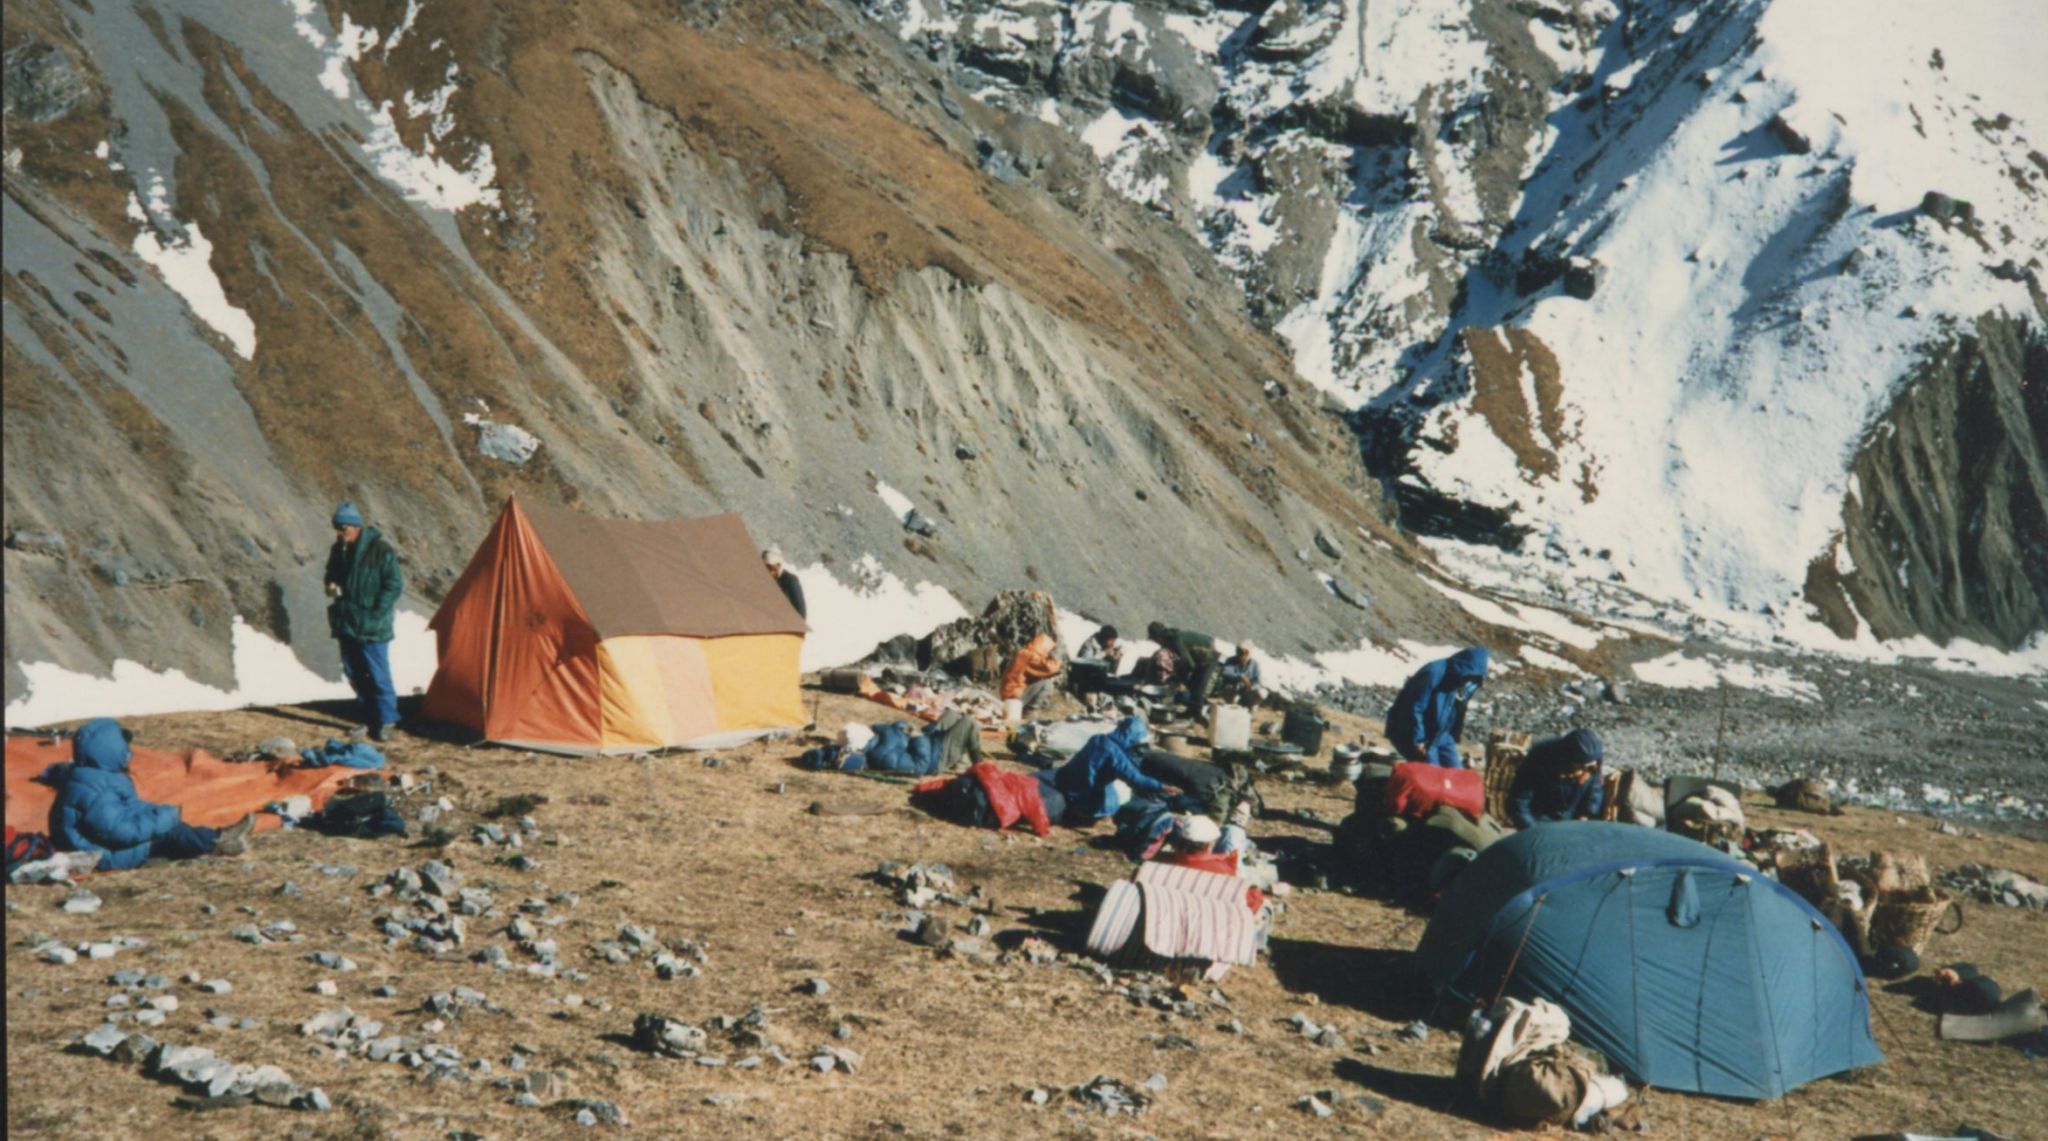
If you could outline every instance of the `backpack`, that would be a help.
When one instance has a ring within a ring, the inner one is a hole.
[[[10,824],[5,829],[6,871],[9,876],[22,864],[49,858],[56,853],[47,835],[39,832],[19,832]]]
[[[386,793],[375,792],[335,798],[320,811],[304,818],[300,826],[328,835],[372,839],[388,835],[404,836],[408,830],[404,819],[391,804]]]

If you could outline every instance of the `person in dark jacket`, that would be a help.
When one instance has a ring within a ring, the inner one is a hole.
[[[1386,715],[1385,734],[1405,759],[1458,768],[1465,767],[1458,750],[1468,703],[1485,678],[1491,657],[1484,647],[1469,647],[1444,659],[1428,663],[1407,680]]]
[[[366,527],[361,513],[352,502],[344,501],[336,508],[331,522],[337,537],[330,550],[324,582],[331,601],[328,612],[331,633],[339,644],[345,675],[358,700],[358,717],[376,741],[389,741],[398,718],[396,696],[390,672],[389,645],[394,636],[395,609],[405,586],[396,553],[377,529]]]
[[[1188,717],[1200,718],[1219,677],[1220,663],[1213,637],[1204,633],[1173,628],[1156,621],[1148,625],[1148,638],[1175,655],[1177,672],[1175,680],[1187,686],[1188,694],[1185,712]]]
[[[1120,780],[1131,793],[1164,794],[1167,786],[1140,770],[1139,755],[1150,734],[1144,721],[1136,717],[1125,717],[1110,731],[1091,738],[1067,763],[1051,775],[1048,782],[1065,797],[1068,822],[1088,823],[1114,814],[1121,805],[1111,786]]]
[[[210,854],[241,855],[255,823],[252,814],[224,831],[184,824],[177,806],[142,801],[128,772],[132,735],[112,719],[100,718],[85,723],[73,738],[73,761],[50,766],[40,778],[58,789],[49,817],[49,832],[60,850],[103,851],[100,870],[122,870],[136,867],[149,859],[187,859]]]
[[[1601,769],[1604,755],[1602,744],[1593,729],[1579,728],[1561,736],[1546,739],[1531,746],[1516,768],[1505,809],[1510,824],[1519,830],[1540,822],[1600,818],[1606,800]]]
[[[807,618],[807,606],[800,581],[793,571],[787,568],[785,556],[778,547],[770,547],[762,551],[763,561],[769,573],[801,618]]]

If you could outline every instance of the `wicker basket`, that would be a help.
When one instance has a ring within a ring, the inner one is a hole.
[[[1529,734],[1497,729],[1490,734],[1487,744],[1484,774],[1485,784],[1485,813],[1496,821],[1505,822],[1507,818],[1506,808],[1516,773],[1530,745]]]
[[[1840,877],[1831,847],[1824,842],[1817,847],[1780,849],[1775,855],[1774,860],[1780,882],[1817,907],[1825,909],[1836,902],[1839,896]]]
[[[1910,890],[1884,894],[1870,913],[1867,944],[1874,950],[1890,947],[1905,947],[1920,955],[1933,934],[1950,934],[1961,929],[1964,913],[1957,901],[1930,885]],[[1954,925],[1945,928],[1940,925],[1950,912],[1954,917]]]
[[[1919,853],[1884,850],[1872,853],[1871,869],[1880,899],[1896,893],[1913,892],[1929,888],[1933,882],[1925,857]]]

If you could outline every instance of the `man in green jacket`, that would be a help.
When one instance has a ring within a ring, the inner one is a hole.
[[[1199,719],[1203,716],[1218,677],[1220,664],[1213,637],[1197,631],[1167,627],[1164,623],[1155,621],[1148,625],[1148,637],[1157,644],[1171,651],[1177,659],[1179,672],[1177,680],[1186,685],[1188,694],[1184,713],[1190,718]]]
[[[403,579],[396,553],[377,529],[365,527],[362,514],[351,501],[341,502],[331,519],[337,537],[329,553],[324,582],[331,601],[328,610],[330,630],[339,644],[345,675],[358,699],[359,713],[371,736],[379,742],[391,740],[397,716],[396,697],[389,666],[389,644],[394,635],[394,613],[403,591]]]

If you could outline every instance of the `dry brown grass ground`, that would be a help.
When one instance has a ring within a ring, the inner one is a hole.
[[[999,902],[996,929],[1072,939],[1089,890],[1128,871],[1125,859],[1071,830],[1040,839],[959,828],[905,807],[902,787],[795,769],[790,742],[731,750],[718,768],[693,755],[571,760],[407,738],[390,748],[397,770],[438,769],[462,832],[502,794],[542,793],[540,867],[525,874],[491,862],[496,852],[460,838],[443,851],[471,883],[491,886],[507,916],[472,924],[471,946],[494,941],[517,900],[568,891],[581,896],[554,935],[587,982],[551,980],[383,946],[365,884],[432,851],[294,832],[260,836],[249,858],[148,867],[91,881],[106,903],[96,915],[62,914],[54,888],[7,888],[7,1126],[10,1136],[443,1137],[458,1129],[498,1138],[584,1134],[562,1114],[513,1107],[488,1078],[426,1084],[400,1066],[314,1057],[297,1022],[339,1002],[414,1034],[426,995],[464,984],[483,990],[505,1013],[469,1012],[435,1037],[497,1067],[519,1042],[536,1049],[533,1068],[563,1071],[569,1095],[615,1101],[641,1136],[929,1137],[1378,1135],[1423,1138],[1493,1137],[1498,1131],[1449,1107],[1455,1038],[1439,1031],[1420,1044],[1389,1037],[1417,1006],[1401,968],[1425,921],[1374,901],[1324,891],[1295,894],[1266,960],[1223,981],[1232,1008],[1174,1020],[1111,994],[1085,969],[948,960],[897,935],[898,902],[864,876],[881,860],[943,862]],[[1758,1105],[1652,1092],[1648,1120],[1658,1137],[1834,1139],[1905,1128],[1941,1132],[1964,1120],[2015,1137],[2042,1136],[2048,1101],[2039,1066],[2011,1048],[1938,1043],[1931,1016],[1880,990],[1876,1004],[1886,1064]],[[274,1062],[333,1095],[338,1108],[325,1116],[254,1107],[195,1115],[172,1107],[175,1091],[116,1063],[65,1053],[66,1043],[102,1019],[110,972],[124,967],[231,980],[234,993],[215,997],[178,984],[183,1004],[157,1036],[206,1044],[237,1061]],[[711,1068],[638,1054],[621,1041],[642,1009],[697,1021],[765,1004],[786,1047],[799,1062],[844,1023],[864,1061],[858,1073],[821,1076],[803,1067]],[[1942,867],[1973,859],[2048,875],[2040,845],[2009,837],[1937,835],[1926,819],[1865,811],[1826,820],[1757,809],[1758,821],[1815,826],[1842,848],[1914,847]],[[1939,941],[1931,957],[1972,959],[2008,983],[2045,983],[2041,915],[1968,904],[1965,928]],[[137,719],[147,742],[232,750],[279,733],[317,740],[319,714],[286,709]],[[704,941],[710,961],[699,979],[660,982],[645,961],[611,966],[586,950],[628,921]],[[1157,1072],[1169,1082],[1145,1116],[1107,1118],[1066,1098],[1065,1089],[1103,1073],[1136,1085]],[[29,929],[72,941],[132,932],[152,941],[148,950],[60,968],[37,961],[20,943]],[[1254,836],[1323,837],[1299,812],[1340,819],[1349,801],[1324,785],[1275,784],[1267,803],[1297,823],[1262,823]],[[305,942],[250,947],[226,935],[236,922],[294,920]],[[1295,1011],[1340,1028],[1349,1044],[1341,1050],[1312,1045],[1281,1022]],[[821,798],[889,805],[880,816],[819,817],[805,809]],[[827,694],[820,720],[879,719],[877,707]],[[1315,1120],[1290,1103],[1320,1089],[1338,1093],[1337,1115]],[[322,948],[351,956],[362,970],[336,975],[302,959]],[[262,1020],[252,1031],[212,1029],[209,1008]],[[831,982],[821,998],[792,990],[811,975]],[[322,977],[341,984],[337,1000],[309,992]],[[1056,1091],[1042,1109],[1024,1101],[1032,1086]],[[355,865],[354,877],[323,875],[321,864]],[[1166,1034],[1191,1039],[1195,1049],[1160,1047]],[[562,1002],[572,992],[609,1009]]]

